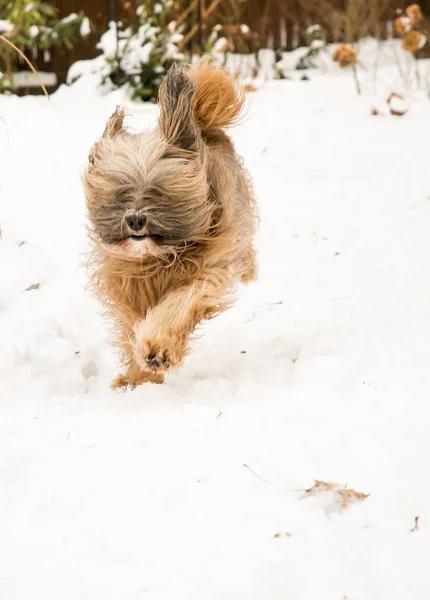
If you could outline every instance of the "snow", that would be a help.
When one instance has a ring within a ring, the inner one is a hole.
[[[14,28],[14,27],[9,21],[5,20],[0,20],[0,34],[6,35],[12,32]]]
[[[103,53],[92,60],[79,61],[70,67],[66,81],[70,83],[83,75],[98,74],[98,81],[94,86],[109,92],[112,86],[106,82],[102,85],[103,80],[109,77],[111,70],[109,59],[119,56],[120,67],[125,72],[133,76],[139,73],[141,66],[149,63],[154,52],[158,47],[156,43],[160,29],[147,23],[142,24],[132,36],[130,27],[124,31],[119,31],[117,37],[117,24],[110,21],[108,30],[102,35],[97,46]],[[183,56],[178,50],[177,44],[183,39],[182,34],[174,33],[168,35],[164,40],[163,55],[161,59],[162,64],[167,60],[183,60]],[[164,68],[161,64],[153,68],[155,72],[164,73]]]
[[[427,42],[427,37],[425,35],[421,34],[420,43],[419,41],[418,49],[423,49]]]
[[[405,31],[406,32],[410,31],[412,27],[413,24],[411,19],[406,16],[400,16],[398,18],[403,27]]]
[[[100,83],[100,78],[98,74],[108,70],[106,66],[105,56],[101,55],[94,59],[77,61],[71,66],[67,74],[67,83],[70,84],[83,75],[90,76],[92,73],[94,76],[94,85],[97,87]]]
[[[317,33],[321,31],[322,29],[321,25],[317,24],[312,24],[314,25],[309,26],[306,31],[308,35],[312,35]]]
[[[405,114],[408,109],[408,107],[403,97],[398,95],[393,94],[387,99],[387,103],[390,111],[393,115],[402,116]]]
[[[39,34],[39,27],[35,25],[33,25],[29,27],[29,34],[31,38],[34,38],[38,36]]]
[[[44,84],[46,86],[55,86],[57,83],[57,77],[55,73],[49,72],[38,71],[39,78],[34,75],[31,71],[22,71],[14,74],[14,81],[15,85],[19,88],[24,88],[28,87],[35,88],[40,88],[40,79]]]
[[[99,43],[97,44],[97,48],[100,49],[106,58],[112,58],[116,55],[117,51],[117,46],[121,41],[124,43],[123,39],[118,42],[119,32],[117,35],[117,22],[111,21],[107,30],[101,37]]]
[[[80,34],[82,37],[86,37],[90,35],[91,33],[91,28],[89,20],[87,17],[84,17],[81,24],[80,29]]]
[[[244,123],[233,130],[233,138],[254,179],[262,218],[258,239],[260,279],[240,292],[237,306],[206,326],[182,370],[161,386],[146,385],[128,394],[113,393],[108,387],[119,368],[107,327],[86,288],[84,264],[87,247],[85,205],[79,178],[91,144],[103,130],[106,118],[126,98],[120,90],[100,97],[94,91],[94,76],[84,75],[71,88],[61,87],[48,103],[44,97],[0,97],[0,516],[0,595],[2,599],[163,600],[262,600],[398,600],[429,598],[428,548],[430,544],[428,398],[430,383],[430,263],[429,259],[430,173],[427,150],[430,103],[423,92],[403,90],[396,69],[379,69],[376,97],[371,72],[361,73],[364,95],[356,97],[351,72],[309,72],[310,81],[301,81],[302,72],[290,72],[291,81],[267,82],[248,98],[250,106]],[[341,510],[329,494],[305,494],[315,479],[344,486],[370,496]],[[155,125],[156,107],[127,103],[129,126],[135,131]],[[409,110],[403,117],[390,116],[385,100],[390,90],[405,95]],[[372,104],[385,107],[380,117],[370,115]]]
[[[62,24],[67,24],[76,20],[79,18],[77,14],[75,13],[71,13],[66,17],[64,17],[61,21]]]
[[[214,52],[225,53],[227,48],[228,48],[228,42],[226,38],[225,37],[221,37],[216,40],[216,41],[213,46],[213,48]]]
[[[310,43],[310,48],[314,50],[319,50],[325,46],[325,42],[323,40],[315,39]]]

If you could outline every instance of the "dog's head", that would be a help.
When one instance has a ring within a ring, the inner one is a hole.
[[[131,260],[139,260],[146,255],[163,256],[180,251],[203,237],[210,228],[214,209],[209,199],[205,149],[187,104],[185,101],[179,111],[177,102],[170,114],[162,104],[158,129],[147,133],[133,134],[124,129],[124,111],[118,108],[108,121],[103,136],[90,151],[88,167],[84,175],[84,183],[90,219],[94,237],[100,242],[107,253]]]

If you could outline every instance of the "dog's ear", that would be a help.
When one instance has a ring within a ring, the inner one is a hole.
[[[123,107],[117,106],[115,111],[108,120],[102,137],[107,137],[112,138],[119,134],[123,129],[123,124],[125,116],[125,111]]]
[[[183,68],[175,67],[171,67],[163,81],[160,87],[158,99],[160,112],[159,119],[159,129],[169,145],[177,146],[184,150],[195,151],[197,150],[200,134],[192,115],[191,106],[195,88],[188,76]]]
[[[120,133],[124,131],[123,124],[125,116],[125,111],[123,107],[117,106],[115,112],[111,115],[106,124],[106,126],[102,136],[102,138],[113,138]],[[98,155],[98,150],[100,142],[96,142],[92,148],[88,157],[90,165],[94,166],[96,159]]]

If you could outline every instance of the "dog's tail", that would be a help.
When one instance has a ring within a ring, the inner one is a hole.
[[[190,68],[188,75],[195,87],[191,107],[196,122],[203,134],[216,130],[223,129],[237,123],[241,115],[244,104],[244,92],[237,86],[235,81],[223,69],[214,67],[207,58],[203,58]]]
[[[204,138],[208,138],[220,131],[238,122],[244,106],[244,93],[229,76],[224,69],[218,68],[211,64],[209,59],[203,57],[197,63],[186,69],[179,67],[172,67],[167,74],[160,88],[159,94],[160,116],[159,122],[161,131],[170,143],[178,143],[186,149],[192,149],[192,138],[200,133]]]

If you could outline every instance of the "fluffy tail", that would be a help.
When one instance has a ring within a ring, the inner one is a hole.
[[[188,75],[195,88],[191,105],[192,114],[199,128],[204,135],[212,131],[226,128],[236,123],[240,118],[245,101],[243,90],[237,86],[233,80],[224,69],[214,67],[207,58],[203,58],[190,68]]]
[[[207,58],[202,58],[195,64],[185,69],[180,67],[172,67],[167,74],[160,88],[159,95],[160,116],[159,121],[160,130],[169,142],[188,150],[193,150],[198,142],[197,138],[201,135],[208,138],[220,131],[234,124],[239,120],[244,104],[244,94],[224,70],[213,66]]]

